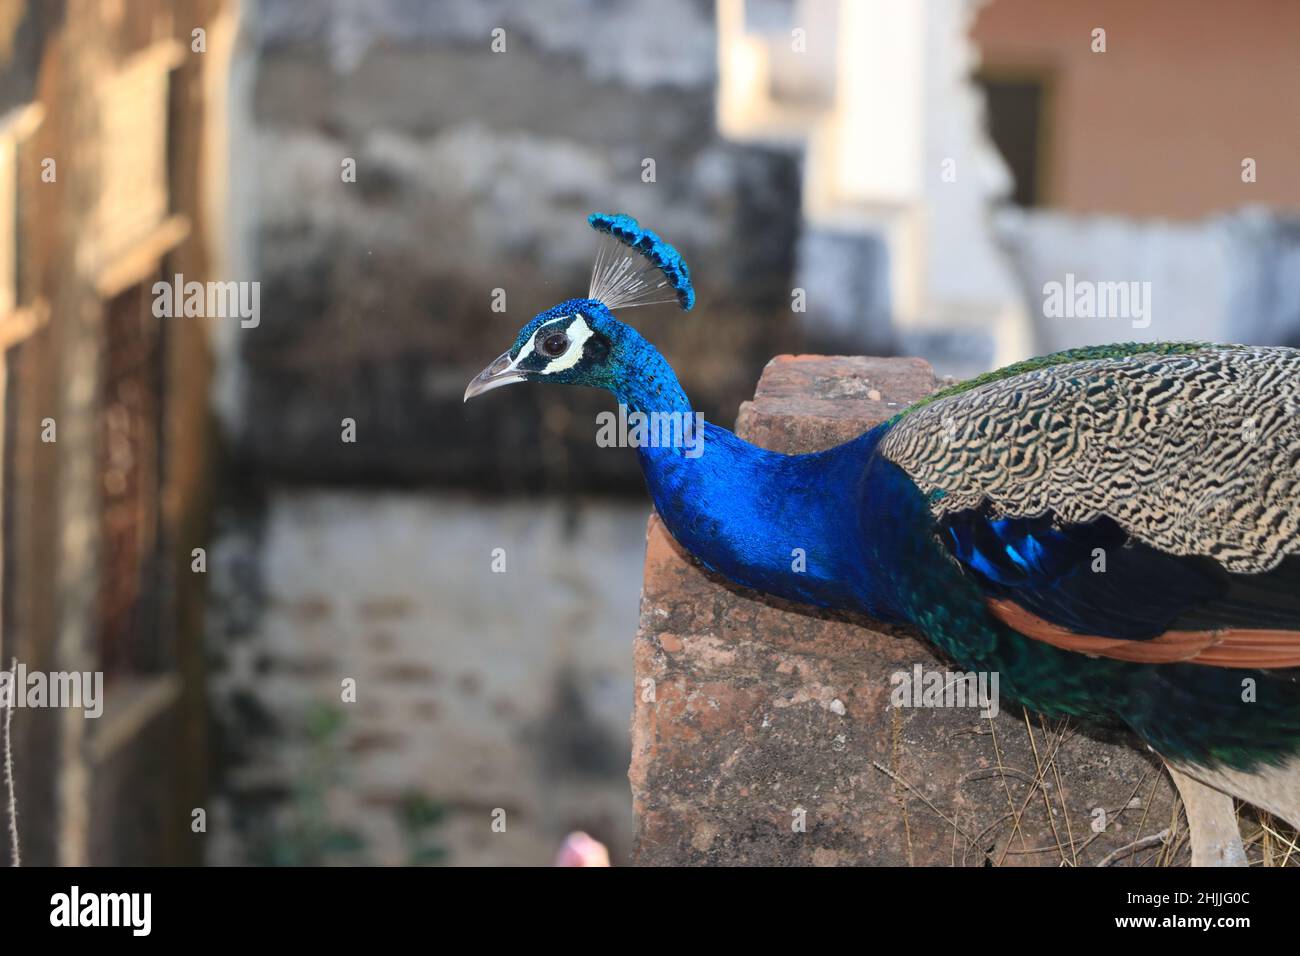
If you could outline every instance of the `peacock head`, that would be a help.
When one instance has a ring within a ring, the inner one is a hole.
[[[593,268],[591,289],[586,298],[570,299],[534,316],[519,332],[513,344],[468,384],[464,401],[502,386],[529,380],[591,386],[619,391],[621,376],[627,375],[635,353],[646,346],[640,335],[612,315],[614,309],[676,301],[684,311],[692,308],[695,297],[687,266],[674,248],[627,216],[596,213],[589,216],[589,224],[607,237]]]

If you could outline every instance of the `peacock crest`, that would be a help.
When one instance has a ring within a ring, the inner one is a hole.
[[[592,213],[588,218],[589,225],[606,237],[599,249],[593,269],[588,298],[600,301],[610,310],[663,303],[677,302],[684,311],[689,311],[695,303],[695,294],[687,265],[678,251],[655,233],[640,226],[634,218],[621,214]]]

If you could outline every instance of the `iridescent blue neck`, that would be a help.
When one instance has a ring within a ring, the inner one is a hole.
[[[864,549],[868,539],[853,525],[864,464],[874,446],[874,437],[814,455],[785,455],[760,448],[711,423],[703,425],[703,443],[690,454],[681,447],[659,445],[638,447],[644,475],[658,512],[677,541],[707,567],[742,585],[799,602],[836,607],[881,608]],[[690,405],[671,368],[648,343],[625,357],[620,384],[611,389],[629,411],[691,413]]]
[[[656,349],[629,328],[617,346],[618,378],[610,385],[610,389],[621,404],[625,405],[629,410],[647,413],[660,412],[691,413],[691,405],[673,370]]]

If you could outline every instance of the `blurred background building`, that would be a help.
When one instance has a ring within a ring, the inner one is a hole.
[[[1242,0],[1228,13],[1208,0],[1039,4],[1029,0],[665,0],[438,0],[0,0],[0,343],[3,347],[2,657],[51,670],[103,670],[108,686],[104,717],[29,708],[13,715],[20,830],[27,862],[547,863],[569,831],[585,829],[625,860],[632,828],[626,772],[634,633],[647,504],[632,453],[595,447],[595,416],[609,397],[527,386],[463,407],[463,386],[535,312],[586,290],[596,240],[583,220],[594,209],[631,212],[682,248],[698,284],[697,310],[639,309],[633,320],[668,356],[699,409],[728,425],[772,354],[795,350],[921,355],[954,376],[1067,345],[1137,338],[1300,342],[1300,125],[1295,122],[1300,9],[1286,0]],[[156,317],[153,282],[179,274],[192,281],[259,282],[260,319]],[[1092,283],[1149,283],[1148,317],[1050,318],[1043,289],[1067,277]]]
[[[208,779],[202,636],[202,578],[190,572],[190,551],[206,544],[214,464],[208,399],[211,353],[203,322],[161,322],[153,316],[151,285],[173,269],[205,278],[225,271],[218,225],[225,202],[223,174],[207,160],[224,136],[223,96],[235,23],[230,4],[153,2],[0,4],[0,343],[3,348],[2,524],[2,658],[42,672],[102,672],[106,685],[102,717],[87,720],[81,709],[19,709],[11,717],[21,835],[30,863],[199,861],[203,854],[180,807],[201,807]],[[189,57],[191,23],[208,30],[210,55]]]

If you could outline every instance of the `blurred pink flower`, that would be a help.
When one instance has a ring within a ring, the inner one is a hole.
[[[557,853],[554,864],[557,867],[610,867],[609,851],[603,844],[581,831],[575,831],[565,838]]]

